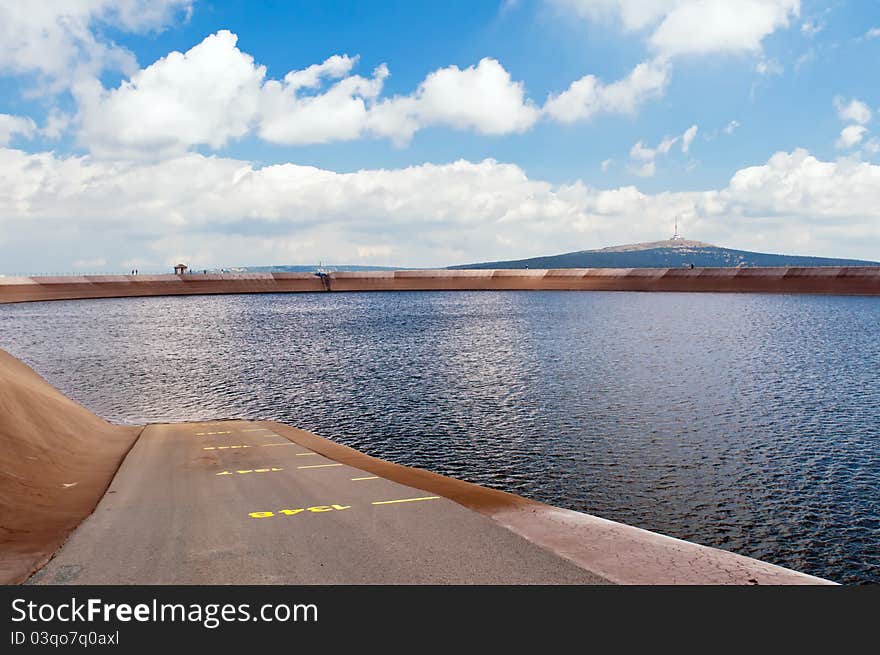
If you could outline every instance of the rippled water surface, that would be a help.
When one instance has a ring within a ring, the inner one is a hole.
[[[553,292],[436,292],[275,295],[71,301],[0,306],[0,346],[26,361],[66,393],[109,420],[132,423],[232,417],[279,420],[305,428],[377,456],[759,558],[842,582],[880,582],[880,302],[879,298],[701,294]]]

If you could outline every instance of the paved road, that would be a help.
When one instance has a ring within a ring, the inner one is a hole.
[[[252,422],[233,421],[149,426],[133,447],[94,513],[82,523],[52,561],[29,580],[30,584],[202,584],[497,583],[597,584],[603,579],[537,546],[485,517],[453,502],[328,459]]]

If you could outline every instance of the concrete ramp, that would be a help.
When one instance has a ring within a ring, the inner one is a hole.
[[[413,583],[502,584],[597,584],[604,579],[530,542],[490,519],[446,498],[392,481],[317,454],[255,422],[230,422],[147,426],[93,514],[81,524],[54,559],[28,582],[35,584],[403,584]]]
[[[304,431],[271,422],[225,421],[147,426],[132,449],[93,515],[84,521],[50,563],[30,579],[31,584],[743,584],[827,584],[824,580],[735,554],[687,542],[588,515],[552,507],[503,492],[380,460]]]

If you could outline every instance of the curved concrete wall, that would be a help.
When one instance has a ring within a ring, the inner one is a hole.
[[[0,518],[0,584],[19,583],[49,559],[73,529],[90,514],[104,493],[121,461],[142,428],[111,425],[64,396],[23,363],[0,349]]]
[[[345,272],[330,273],[325,280],[311,273],[272,273],[106,276],[27,277],[0,277],[0,303],[69,299],[178,295],[349,291],[501,290],[568,290],[798,293],[854,295],[880,295],[880,267],[836,267],[792,268],[614,269],[436,270]]]

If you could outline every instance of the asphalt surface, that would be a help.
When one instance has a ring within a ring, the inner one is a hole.
[[[330,460],[252,422],[231,421],[148,426],[127,456],[94,513],[79,526],[53,559],[29,579],[28,584],[529,584],[602,584],[604,579],[524,539],[490,519],[453,502]]]

